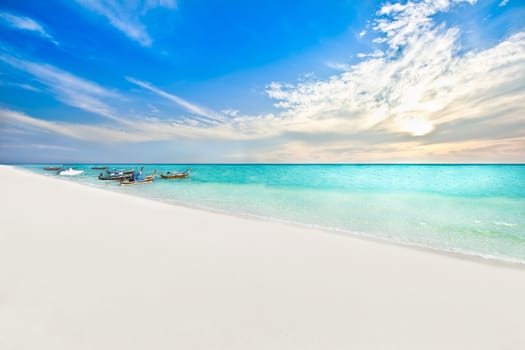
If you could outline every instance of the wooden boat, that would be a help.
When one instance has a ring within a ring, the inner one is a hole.
[[[113,171],[111,172],[107,169],[105,173],[100,173],[98,177],[99,180],[117,180],[119,181],[132,178],[133,177],[133,173],[135,169],[133,169],[130,173],[129,169],[128,171]]]
[[[189,177],[189,175],[191,171],[191,169],[188,169],[184,172],[182,173],[174,172],[160,173],[161,178],[166,179],[170,179],[185,178]]]
[[[133,174],[136,170],[136,168],[131,169],[127,170],[119,169],[120,170],[114,169],[114,171],[116,171],[121,172],[125,174]],[[141,169],[142,172],[143,168],[143,166]]]
[[[134,177],[123,180],[120,181],[120,185],[126,186],[131,185],[136,185],[140,184],[149,183],[153,181],[156,175],[156,169],[154,169],[153,174],[142,178],[139,176],[134,176]]]
[[[49,171],[57,171],[63,168],[60,166],[56,166],[58,167],[47,167],[43,168],[44,170]]]
[[[96,170],[105,170],[109,167],[105,166],[93,166],[95,167],[91,167],[91,169]]]
[[[115,180],[122,181],[120,180],[130,179],[132,176],[132,174],[123,174],[105,173],[107,174],[100,173],[98,177],[99,180]]]

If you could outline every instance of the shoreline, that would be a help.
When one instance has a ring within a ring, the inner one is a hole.
[[[0,165],[2,200],[0,222],[0,328],[0,347],[32,349],[174,349],[377,349],[382,348],[423,349],[522,349],[525,345],[522,323],[525,312],[525,272],[522,268],[455,258],[398,245],[279,223],[242,218],[183,207],[54,178]]]
[[[153,198],[143,195],[139,192],[133,194],[121,191],[116,188],[107,187],[86,182],[76,181],[72,178],[40,174],[29,169],[19,167],[15,165],[0,165],[1,166],[10,166],[14,168],[31,174],[69,182],[127,196],[140,198],[151,201],[184,208],[235,218],[288,225],[296,228],[323,232],[329,234],[375,242],[381,244],[386,244],[398,247],[418,250],[424,252],[485,264],[521,269],[525,269],[525,261],[520,261],[509,259],[505,259],[495,256],[486,256],[476,252],[446,250],[418,243],[379,237],[364,232],[350,231],[291,221],[286,220],[273,217],[265,217],[252,214],[247,214],[223,210],[210,207],[189,204],[181,201],[171,201],[160,198]]]

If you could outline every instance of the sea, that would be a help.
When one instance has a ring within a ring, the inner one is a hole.
[[[42,174],[110,190],[148,198],[174,204],[232,215],[265,219],[321,229],[331,233],[366,237],[451,253],[525,264],[525,165],[433,165],[347,164],[322,165],[306,164],[297,165],[269,164],[64,164],[64,166],[85,171],[82,175],[67,177],[43,169],[47,164],[26,164],[17,166]],[[168,180],[157,177],[152,183],[134,186],[120,186],[118,182],[97,180],[100,171],[90,168],[101,165],[120,170],[144,166],[144,175],[151,174],[155,168],[159,172],[192,170],[189,178]],[[175,217],[172,225],[178,225]]]

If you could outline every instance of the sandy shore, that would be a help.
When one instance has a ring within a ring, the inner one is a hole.
[[[0,166],[0,191],[2,195],[0,225],[0,349],[156,349],[525,349],[525,268],[471,261],[398,246],[273,223],[254,221],[178,207],[25,172],[8,166]]]

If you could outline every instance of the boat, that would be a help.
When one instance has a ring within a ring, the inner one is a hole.
[[[59,175],[64,176],[73,176],[82,174],[85,171],[81,170],[77,170],[70,168],[63,170],[58,172]]]
[[[172,172],[162,173],[160,174],[161,178],[166,179],[170,179],[185,178],[189,177],[189,175],[191,171],[191,169],[187,169],[186,171],[181,173],[179,172]]]
[[[153,174],[148,176],[143,177],[142,174],[142,170],[133,174],[132,178],[125,179],[120,181],[120,185],[126,186],[131,185],[136,185],[140,184],[149,183],[153,181],[156,175],[156,169],[154,169]]]
[[[52,167],[47,167],[43,168],[44,170],[49,171],[57,171],[63,168],[61,167],[63,166],[50,166]]]
[[[114,172],[106,171],[106,173],[100,173],[98,177],[99,180],[121,180],[128,179],[132,177],[132,174],[126,174],[122,172]]]
[[[112,169],[112,172],[121,172],[125,174],[133,174],[136,170],[136,168],[131,169],[127,170],[123,169]],[[141,171],[143,169],[142,167]]]
[[[100,173],[98,177],[99,180],[119,180],[119,181],[132,178],[134,172],[136,168],[135,168],[131,170],[116,170],[112,171],[106,170],[106,172],[104,173]]]
[[[109,167],[105,166],[94,166],[92,167],[91,168],[91,169],[96,170],[105,170]]]

